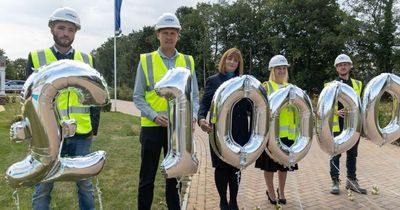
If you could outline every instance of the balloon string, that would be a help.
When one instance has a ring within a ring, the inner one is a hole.
[[[241,169],[235,173],[237,177],[237,185],[239,186],[240,185],[241,173],[242,169]]]
[[[14,200],[15,206],[16,204],[16,209],[19,210],[20,210],[20,208],[19,197],[18,192],[16,188],[15,190],[12,195],[12,196]]]
[[[102,192],[99,186],[99,180],[97,176],[96,177],[96,186],[95,184],[97,195],[98,195],[99,205],[99,209],[102,210],[103,210],[102,197]]]
[[[245,167],[245,165],[247,161],[246,158],[247,160],[247,153],[243,151],[243,148],[241,148],[239,156],[240,160],[239,159],[240,163],[239,161],[240,167],[240,171],[242,171]]]
[[[294,187],[295,187],[296,195],[298,201],[300,206],[300,208],[301,210],[305,209],[303,208],[299,193],[299,190],[297,184],[295,184]],[[299,183],[297,179],[297,176],[293,176],[295,180],[295,183]]]
[[[181,179],[180,178],[176,178],[177,182],[176,188],[177,188],[179,199],[179,201],[181,201],[182,193],[180,189],[181,181]]]
[[[247,153],[243,151],[243,148],[241,148],[240,155],[240,168],[238,172],[236,172],[237,178],[237,183],[238,187],[240,185],[241,171],[244,170],[246,162],[247,162]]]
[[[365,196],[362,197],[364,198],[371,204],[377,207],[379,208],[377,209],[382,209],[382,207],[381,207],[374,202],[369,199]],[[330,160],[332,165],[339,171],[339,167],[338,166],[334,164],[333,160],[333,156],[332,155]],[[350,180],[347,176],[346,178],[346,182],[347,180],[355,189],[356,187]],[[367,209],[371,209],[369,208],[365,205],[364,204],[357,201],[356,202]]]

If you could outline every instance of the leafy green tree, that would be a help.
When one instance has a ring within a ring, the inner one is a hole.
[[[359,27],[360,35],[356,41],[358,46],[355,50],[357,53],[364,57],[363,62],[367,63],[360,67],[366,72],[368,71],[368,75],[366,79],[369,79],[378,74],[384,72],[393,72],[399,56],[400,56],[398,49],[400,45],[396,43],[396,35],[399,36],[398,28],[400,19],[399,18],[399,10],[394,5],[399,4],[399,0],[352,0],[347,2],[346,6],[348,6],[347,12],[357,18],[361,23]]]
[[[102,74],[106,81],[109,85],[112,84],[113,80],[113,51],[113,40],[110,38],[98,48],[92,52],[92,53],[95,58],[96,63],[95,64],[95,68]]]
[[[289,73],[291,82],[306,90],[314,92],[319,92],[323,87],[323,82],[334,79],[334,72],[333,63],[335,56],[343,52],[346,52],[345,41],[348,36],[347,31],[343,30],[346,24],[343,13],[340,9],[338,4],[333,0],[312,1],[308,0],[287,1],[269,0],[268,5],[269,16],[263,27],[270,32],[270,37],[267,38],[273,49],[273,54],[282,54],[286,56],[291,65]]]
[[[262,57],[259,57],[257,52],[262,49],[263,46],[257,44],[257,40],[262,37],[258,29],[260,26],[259,16],[260,12],[258,7],[252,3],[256,3],[259,1],[252,1],[238,0],[230,6],[225,9],[224,13],[228,15],[224,17],[227,25],[226,30],[226,39],[222,39],[224,47],[223,46],[223,51],[235,46],[241,50],[243,54],[245,62],[245,73],[260,77],[262,72],[263,66]]]
[[[16,75],[15,79],[22,80],[26,79],[25,78],[25,70],[27,63],[27,59],[21,58],[19,58],[11,62],[10,65],[12,65],[14,67],[15,71],[15,75]]]
[[[181,7],[177,9],[176,13],[182,24],[181,36],[176,48],[181,52],[193,55],[196,65],[196,72],[200,88],[203,87],[205,79],[216,72],[217,67],[221,54],[230,47],[236,47],[241,50],[245,61],[245,73],[253,75],[261,81],[267,80],[269,73],[267,69],[269,60],[274,54],[283,54],[288,58],[291,65],[290,71],[290,78],[291,82],[308,91],[319,93],[323,86],[323,82],[332,80],[336,75],[333,65],[334,58],[341,53],[347,53],[352,57],[354,64],[353,76],[364,81],[369,79],[381,69],[397,69],[400,65],[400,52],[397,26],[398,22],[398,13],[394,8],[398,0],[361,1],[357,0],[350,1],[351,7],[340,7],[336,0],[295,0],[291,1],[269,0],[244,0],[230,1],[222,0],[217,3],[200,3],[195,7]],[[142,29],[117,38],[118,86],[126,88],[133,87],[135,75],[140,53],[151,52],[157,48],[158,44],[153,27],[146,26]],[[100,47],[93,52],[97,60],[97,68],[102,72],[108,83],[113,84],[113,39],[110,38]],[[368,13],[369,10],[355,10],[356,6],[366,6],[371,5],[379,5],[381,9]],[[372,25],[371,18],[364,19],[359,17],[368,17],[378,11],[379,24]],[[349,12],[346,8],[356,11],[364,11],[364,13]]]
[[[5,51],[4,50],[0,48],[0,58],[1,56],[5,57],[6,61],[6,67],[5,71],[6,79],[15,80],[24,80],[25,78],[25,69],[27,61],[26,59],[20,58],[19,58],[15,60],[14,61],[9,59],[6,55]]]
[[[155,36],[154,27],[144,27],[143,29],[137,32],[133,31],[130,34],[117,37],[117,87],[124,87],[124,89],[129,88],[133,89],[134,79],[136,75],[136,69],[139,62],[139,57],[141,53],[150,52],[157,49],[158,43]],[[93,51],[93,54],[96,58],[96,67],[102,74],[110,87],[114,86],[114,38],[109,38],[102,46]],[[121,96],[120,98],[125,98],[128,96]]]
[[[196,65],[196,74],[200,89],[204,86],[205,78],[213,73],[209,71],[215,70],[213,60],[211,60],[211,52],[210,47],[211,43],[209,31],[209,23],[208,21],[211,7],[207,4],[199,4],[197,9],[186,7],[178,8],[177,13],[178,17],[181,21],[182,28],[180,40],[177,44],[177,49],[183,53],[193,55]]]
[[[125,82],[128,87],[133,87],[136,74],[137,67],[140,60],[140,54],[145,53],[151,52],[157,49],[159,44],[157,39],[155,33],[154,27],[146,26],[141,30],[134,32],[134,31],[127,36],[127,40],[124,44],[126,49],[124,50],[125,54],[124,62],[126,63],[125,69],[126,73]]]

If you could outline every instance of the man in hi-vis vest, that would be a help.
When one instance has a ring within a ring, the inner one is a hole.
[[[138,210],[150,210],[153,198],[154,181],[158,167],[161,150],[163,148],[164,158],[167,153],[168,147],[168,133],[167,128],[168,124],[167,111],[167,101],[163,98],[157,95],[154,89],[154,85],[163,77],[168,70],[177,67],[184,67],[191,71],[193,86],[193,118],[197,120],[197,114],[199,107],[197,79],[194,68],[194,61],[192,56],[179,53],[175,47],[178,40],[181,27],[179,20],[174,14],[169,13],[165,13],[159,17],[155,26],[156,35],[160,45],[156,51],[140,55],[140,61],[138,65],[136,76],[133,98],[134,103],[141,112],[141,131],[140,135],[141,151],[141,161],[138,195]],[[166,187],[165,191],[167,204],[170,210],[180,209],[180,203],[176,178],[166,179]]]
[[[26,70],[26,78],[34,71],[38,71],[40,67],[62,59],[69,59],[83,62],[93,67],[94,60],[91,55],[82,53],[72,48],[71,44],[73,43],[77,31],[81,28],[79,15],[74,9],[67,7],[63,7],[55,10],[51,16],[48,24],[55,43],[52,47],[30,52]],[[77,90],[71,89],[61,91],[56,100],[57,107],[62,119],[75,119],[77,123],[77,127],[75,135],[69,138],[65,138],[61,150],[61,156],[83,156],[90,153],[93,135],[97,135],[100,113],[100,108],[86,106],[81,104],[78,98],[79,94]],[[46,210],[50,209],[51,197],[51,192],[53,188],[53,183],[40,183],[35,186],[32,201],[32,206],[33,210]],[[94,192],[91,180],[83,180],[77,182],[79,204],[80,210],[91,210],[95,209]]]
[[[352,61],[348,55],[344,54],[340,54],[335,60],[334,65],[338,74],[336,81],[340,81],[348,85],[354,89],[360,97],[362,90],[362,82],[354,79],[350,78],[350,71],[352,67]],[[346,189],[350,189],[358,193],[364,194],[368,191],[360,186],[356,177],[356,163],[357,159],[359,139],[356,144],[350,149],[346,152],[347,156],[346,162],[347,172]],[[340,182],[339,177],[339,161],[342,154],[338,154],[330,159],[330,174],[333,182],[331,192],[333,194],[339,194],[340,192],[339,186]],[[339,135],[343,128],[344,118],[347,112],[341,103],[338,103],[338,107],[335,113],[333,121],[333,128],[332,128],[334,136]]]

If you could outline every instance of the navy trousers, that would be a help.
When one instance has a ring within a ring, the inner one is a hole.
[[[154,187],[154,183],[158,167],[161,151],[163,148],[164,158],[167,153],[168,147],[167,136],[168,138],[168,132],[166,127],[141,127],[140,141],[142,146],[141,151],[141,162],[139,179],[138,200],[138,210],[150,210],[153,199]],[[180,203],[177,185],[177,181],[174,177],[173,179],[166,179],[166,185],[165,192],[167,204],[169,210],[180,210]]]

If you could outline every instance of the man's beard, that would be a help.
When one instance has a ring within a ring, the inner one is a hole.
[[[55,41],[56,45],[60,46],[61,47],[67,48],[71,46],[74,40],[75,39],[73,39],[66,43],[63,42],[55,36],[53,34],[53,40]]]

